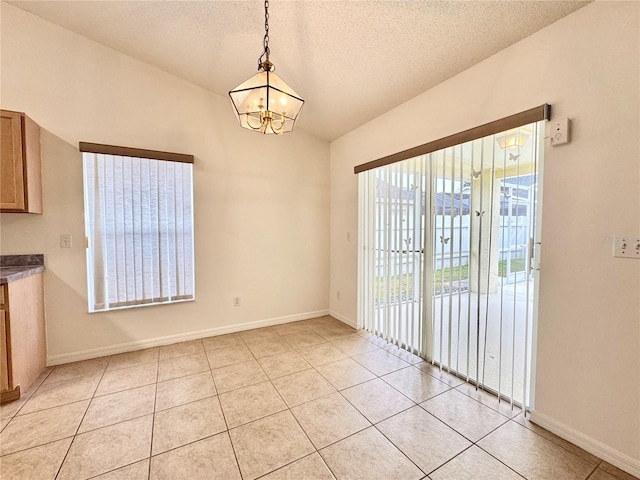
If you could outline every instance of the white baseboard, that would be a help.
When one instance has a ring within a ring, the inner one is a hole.
[[[578,446],[590,453],[632,475],[640,478],[640,459],[635,459],[604,444],[570,427],[559,422],[548,416],[533,410],[531,414],[530,420],[541,427]]]
[[[334,311],[330,311],[329,314],[331,316],[354,328],[357,328],[357,322],[350,319]]]
[[[138,341],[124,343],[57,355],[47,356],[47,366],[53,366],[71,362],[79,361],[138,350],[175,343],[242,331],[281,324],[290,322],[315,318],[330,315],[328,310],[315,311],[243,323],[234,325],[229,325],[191,332],[159,337]]]

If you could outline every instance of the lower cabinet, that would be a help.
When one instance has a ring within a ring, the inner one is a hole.
[[[3,392],[9,390],[9,381],[8,358],[8,351],[6,339],[6,314],[4,310],[0,310],[0,391]]]
[[[0,403],[5,403],[18,399],[21,392],[29,388],[46,367],[46,344],[44,314],[43,273],[38,273],[0,286]]]

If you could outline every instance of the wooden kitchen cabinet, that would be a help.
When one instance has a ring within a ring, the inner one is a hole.
[[[21,391],[28,389],[46,367],[46,347],[44,314],[43,273],[38,273],[9,283],[0,285],[0,328],[0,381],[1,385],[0,396],[0,404],[19,399]]]
[[[8,356],[8,352],[6,340],[6,324],[5,319],[6,315],[4,310],[0,310],[0,391],[3,392],[9,390],[9,379]]]
[[[0,212],[33,213],[42,213],[42,194],[40,136],[40,127],[24,113],[5,110],[0,110],[1,130],[0,146],[1,150],[0,161],[0,175],[1,179],[0,198]]]

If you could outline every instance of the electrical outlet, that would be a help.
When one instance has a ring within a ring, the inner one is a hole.
[[[614,257],[627,258],[635,258],[640,259],[640,238],[624,237],[616,238],[614,242]]]
[[[72,235],[70,234],[62,234],[60,237],[60,248],[71,248],[72,246]]]
[[[236,307],[242,306],[241,305],[241,297],[234,297],[233,300],[233,306]]]
[[[336,291],[336,296],[337,300],[340,300],[341,298],[341,294],[339,290]]]

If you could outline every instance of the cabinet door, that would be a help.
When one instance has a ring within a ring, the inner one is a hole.
[[[9,353],[7,346],[5,314],[5,310],[0,310],[0,390],[5,391],[9,389],[8,355]]]
[[[2,111],[1,118],[1,134],[0,143],[1,147],[0,168],[1,185],[0,194],[0,207],[3,210],[14,211],[26,211],[25,196],[25,188],[24,183],[25,177],[23,157],[22,130],[22,118],[19,113]]]

